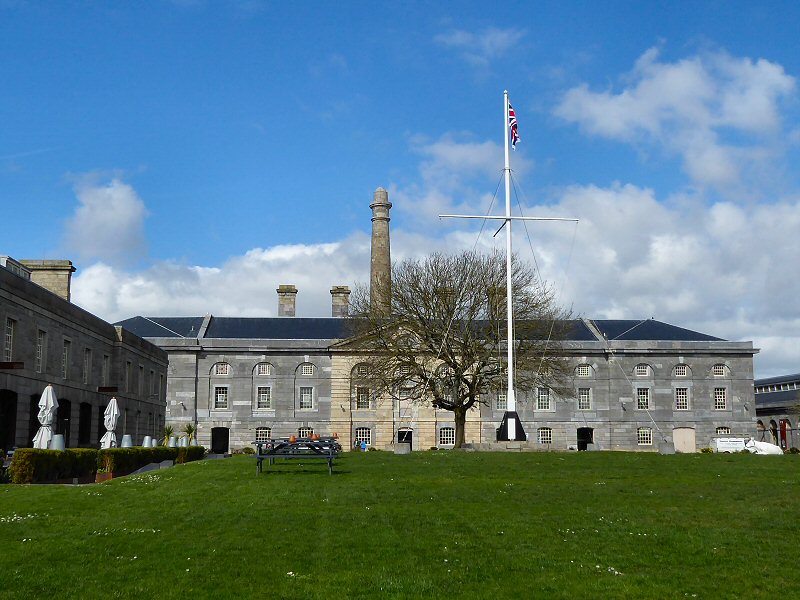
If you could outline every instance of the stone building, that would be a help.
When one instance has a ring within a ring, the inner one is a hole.
[[[800,415],[800,373],[755,380],[754,385],[756,412],[757,439],[779,445],[784,449],[795,447],[800,447],[800,436],[797,430],[797,420]]]
[[[343,446],[362,441],[377,448],[390,448],[395,442],[410,442],[414,450],[453,446],[455,430],[452,413],[387,397],[377,397],[363,382],[359,353],[346,339],[347,286],[333,286],[331,318],[295,317],[296,287],[282,284],[278,289],[278,318],[182,317],[134,317],[119,324],[170,353],[166,420],[179,428],[188,421],[197,424],[199,442],[219,452],[250,446],[255,440],[293,435],[338,433]],[[753,395],[753,343],[733,342],[652,320],[581,320],[575,320],[565,350],[574,368],[572,394],[560,398],[545,388],[517,395],[517,409],[531,448],[544,449],[656,450],[666,447],[688,452],[710,444],[713,437],[728,434],[752,435],[755,430],[755,405]],[[370,206],[373,212],[371,282],[372,290],[389,281],[389,196],[379,187]],[[506,408],[503,393],[493,393],[467,417],[466,443],[479,444],[496,441],[496,432]],[[373,295],[370,302],[378,310],[391,310],[385,298]]]
[[[0,362],[0,449],[31,446],[33,437],[38,429],[38,402],[46,385],[53,384],[59,404],[54,432],[63,434],[68,447],[96,447],[105,431],[103,414],[111,396],[117,396],[122,414],[116,430],[118,435],[131,434],[140,443],[144,435],[153,435],[163,430],[166,389],[167,353],[121,327],[116,327],[69,302],[71,275],[75,270],[70,260],[18,261],[4,255],[0,260],[0,322],[4,328],[3,353]]]

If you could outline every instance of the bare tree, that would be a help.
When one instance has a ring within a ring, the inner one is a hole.
[[[370,386],[376,395],[426,404],[454,413],[456,447],[463,445],[467,412],[479,403],[488,403],[490,393],[502,392],[506,386],[506,272],[504,255],[499,253],[484,254],[464,252],[457,255],[433,254],[422,260],[405,260],[392,266],[391,280],[378,296],[384,299],[380,306],[371,306],[369,290],[363,285],[356,286],[351,298],[351,344],[363,354],[363,383]],[[528,264],[512,260],[513,309],[515,326],[515,390],[526,391],[542,385],[563,393],[567,367],[561,351],[561,343],[569,326],[568,313],[556,306],[551,289],[541,284]]]

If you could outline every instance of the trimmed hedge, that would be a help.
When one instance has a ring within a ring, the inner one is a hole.
[[[166,447],[144,448],[139,447],[129,448],[95,449],[69,448],[62,451],[25,448],[17,448],[8,472],[11,483],[41,483],[78,478],[92,481],[98,470],[112,472],[117,476],[129,474],[150,463],[172,460],[179,464],[201,459],[205,456],[205,448],[198,446],[173,448]]]
[[[80,478],[91,479],[96,471],[96,464],[97,450],[92,449],[72,448],[62,451],[27,448],[19,448],[15,450],[11,465],[8,470],[11,483],[35,483]]]

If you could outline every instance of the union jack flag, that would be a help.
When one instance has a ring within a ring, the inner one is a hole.
[[[518,132],[517,121],[514,109],[509,102],[508,109],[508,125],[510,129],[511,135],[511,144],[513,149],[515,149],[516,144],[520,139]]]

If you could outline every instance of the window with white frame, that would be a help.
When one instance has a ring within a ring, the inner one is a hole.
[[[454,445],[455,443],[455,429],[452,427],[442,427],[439,431],[439,446]]]
[[[370,391],[368,387],[358,386],[356,389],[356,409],[370,409]]]
[[[552,429],[549,427],[542,427],[537,429],[537,442],[540,444],[552,444]]]
[[[578,410],[591,410],[591,399],[590,388],[578,388]]]
[[[579,377],[591,377],[591,369],[590,365],[586,364],[582,364],[577,366],[576,371],[576,375]]]
[[[267,427],[257,427],[256,430],[255,440],[257,443],[261,443],[265,442],[270,439],[272,435],[271,428]]]
[[[550,392],[549,388],[539,387],[537,393],[537,410],[551,410],[551,403]]]
[[[68,339],[63,341],[62,358],[62,378],[66,380],[69,376],[69,371],[70,355],[71,343]]]
[[[371,429],[368,427],[357,427],[354,431],[354,438],[356,443],[361,444],[362,442],[367,444],[368,446],[371,445]]]
[[[725,410],[727,407],[727,392],[726,388],[714,388],[714,410]]]
[[[6,322],[5,342],[4,349],[4,360],[8,362],[12,361],[14,337],[16,326],[16,320],[7,317]]]
[[[641,363],[636,365],[634,372],[636,376],[645,376],[649,375],[650,371],[650,366],[644,363]]]
[[[504,411],[507,410],[508,403],[507,402],[507,394],[504,392],[498,392],[496,396],[495,405],[495,409]]]
[[[647,427],[641,427],[637,429],[637,444],[640,446],[649,446],[653,444],[652,437],[652,429]]]
[[[257,409],[272,409],[271,396],[271,386],[257,386],[257,403],[256,405]]]
[[[715,376],[724,376],[726,373],[726,368],[724,364],[715,364],[712,368],[712,375]]]
[[[719,435],[729,435],[731,432],[731,428],[726,426],[721,426],[716,428],[716,434]]]
[[[301,375],[304,376],[312,376],[314,373],[314,365],[309,363],[304,363],[306,364],[301,365]]]
[[[650,408],[650,392],[649,388],[637,388],[637,409],[645,410]]]
[[[86,386],[89,382],[91,370],[92,356],[92,350],[88,348],[84,348],[83,367],[83,382]]]
[[[410,375],[411,371],[411,367],[408,365],[402,365],[399,370],[401,375],[405,376]]]
[[[358,365],[356,368],[356,376],[360,378],[365,378],[367,377],[369,373],[369,369],[367,365]]]
[[[687,366],[682,364],[680,365],[676,365],[674,369],[674,375],[677,377],[683,377],[687,376]]]
[[[683,411],[689,409],[688,398],[688,388],[675,388],[674,392],[675,402],[675,410]]]
[[[298,436],[302,438],[308,438],[312,437],[314,432],[312,427],[302,427],[298,429]]]
[[[300,397],[299,402],[299,409],[313,409],[313,387],[300,387],[299,392]]]
[[[272,373],[272,365],[269,363],[258,363],[256,372],[258,376],[270,376]]]
[[[224,362],[220,362],[215,364],[214,369],[214,375],[229,375],[229,364]]]
[[[214,409],[228,409],[228,386],[215,386],[214,391]]]
[[[46,346],[47,336],[46,332],[42,330],[38,330],[37,338],[35,362],[35,371],[38,373],[42,373],[46,362]]]

